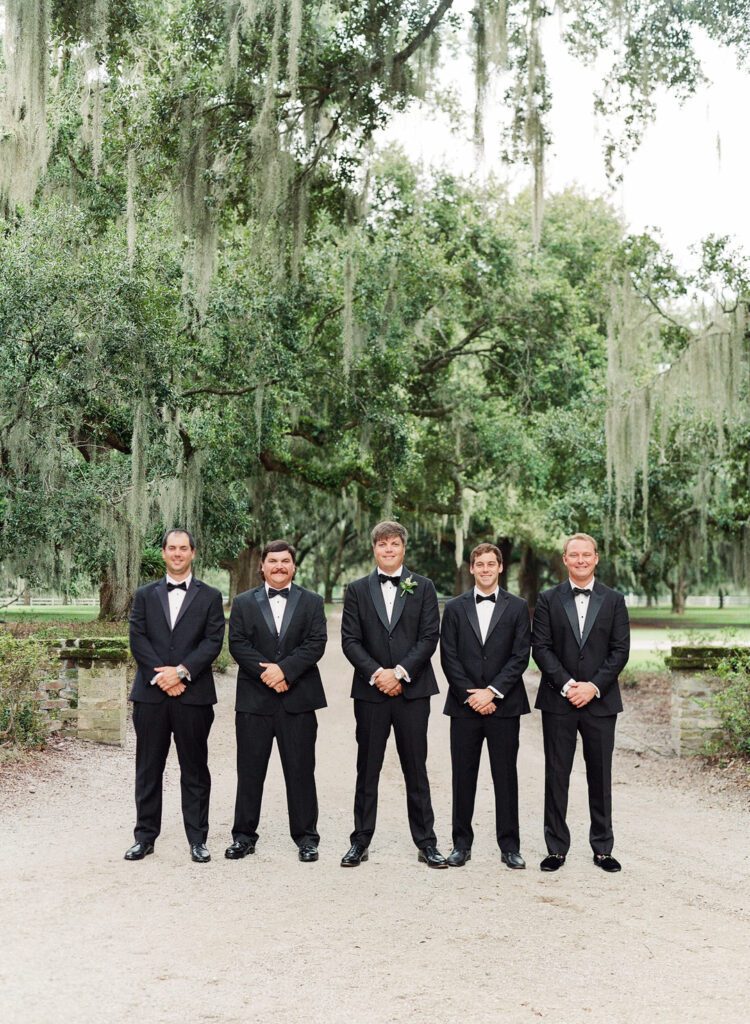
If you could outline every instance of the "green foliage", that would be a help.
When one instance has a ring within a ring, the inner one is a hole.
[[[17,639],[0,631],[0,744],[25,747],[42,745],[47,734],[34,697],[37,681],[46,668],[46,651],[44,645],[34,640]]]
[[[733,751],[746,757],[750,757],[750,652],[735,651],[718,665],[717,673],[726,681],[726,687],[716,695],[715,702],[729,748]]]

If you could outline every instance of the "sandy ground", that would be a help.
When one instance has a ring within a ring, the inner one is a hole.
[[[543,765],[539,714],[523,719],[519,765],[523,846],[529,870],[514,873],[502,866],[495,843],[488,765],[483,762],[477,806],[473,860],[464,868],[436,872],[418,864],[408,833],[403,785],[392,741],[381,781],[379,820],[369,863],[346,871],[338,866],[351,830],[355,749],[349,678],[333,620],[324,671],[330,707],[319,714],[318,762],[321,856],[318,864],[300,865],[288,834],[282,775],[276,752],[270,766],[257,854],[238,862],[225,861],[234,799],[233,679],[224,676],[209,750],[213,780],[209,866],[191,864],[180,818],[176,759],[172,753],[167,771],[164,828],[154,855],[137,864],[121,859],[133,832],[133,747],[111,749],[71,742],[26,769],[5,768],[0,779],[0,1019],[4,1024],[221,1022],[368,1022],[372,1024],[553,1021],[557,1023],[748,1022],[750,993],[750,811],[746,793],[717,788],[699,770],[665,756],[666,729],[662,720],[643,730],[627,713],[621,717],[614,786],[616,849],[625,870],[611,877],[593,867],[588,842],[583,762],[577,759],[571,793],[572,851],[558,874],[541,874]],[[450,850],[450,771],[447,721],[439,697],[432,703],[430,770],[440,846]]]

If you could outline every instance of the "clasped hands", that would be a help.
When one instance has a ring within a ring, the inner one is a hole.
[[[596,696],[597,688],[591,682],[577,681],[570,684],[565,696],[575,707],[579,708],[583,707],[587,704]]]
[[[495,693],[489,688],[471,688],[466,690],[469,695],[467,702],[472,709],[480,714],[485,715],[493,714],[496,710],[496,706],[494,702]]]
[[[401,682],[396,675],[394,669],[390,669],[380,668],[372,677],[374,685],[383,693],[387,696],[394,697],[399,695],[404,691]]]
[[[160,666],[155,668],[156,675],[154,681],[168,696],[173,697],[180,696],[186,689],[186,684],[177,676],[177,666]]]
[[[280,666],[274,663],[259,663],[261,668],[264,669],[260,676],[262,682],[278,693],[288,692],[289,686],[285,679],[283,671]]]

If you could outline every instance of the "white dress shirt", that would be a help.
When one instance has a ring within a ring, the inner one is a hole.
[[[176,580],[166,573],[166,582],[173,584],[185,583],[186,590],[182,590],[181,588],[168,591],[168,601],[170,616],[170,626],[173,629],[181,608],[186,596],[187,590],[190,586],[193,577],[190,573],[184,580],[180,581]],[[150,681],[150,685],[156,685],[156,674]],[[189,672],[186,677],[190,679]],[[176,666],[180,669],[184,666]]]
[[[274,619],[277,635],[280,635],[282,621],[287,607],[288,598],[283,597],[278,594],[272,597],[268,593],[270,584],[266,583],[265,588]]]
[[[580,594],[576,594],[574,597],[577,613],[579,626],[579,634],[582,638],[587,613],[589,608],[591,597]],[[593,577],[588,585],[578,589],[587,590],[590,596],[593,591],[594,581]],[[570,679],[562,688],[562,695],[566,697],[569,686],[576,680]],[[600,695],[599,688],[595,687],[596,692],[595,696],[599,699]],[[572,590],[576,585],[571,579],[569,581]]]
[[[390,624],[396,599],[399,594],[399,586],[394,586],[391,582],[380,582],[381,592],[385,606],[387,618]],[[404,668],[398,664],[394,669],[398,678],[405,681],[410,682],[410,677]],[[403,570],[403,564],[391,572],[385,572],[379,569],[377,570],[380,574],[400,578]],[[375,685],[375,672],[369,681],[370,685]],[[384,667],[380,666],[379,671]]]
[[[500,587],[496,587],[494,591],[495,601],[482,601],[477,603],[477,595],[482,597],[489,596],[484,594],[476,585],[474,588],[474,598],[477,615],[479,622],[481,638],[483,644],[485,643],[491,619],[495,609]],[[503,699],[504,695],[491,686],[487,687],[498,697]]]

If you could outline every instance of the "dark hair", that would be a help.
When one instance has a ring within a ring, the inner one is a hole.
[[[188,538],[191,550],[195,551],[196,547],[195,540],[191,532],[183,527],[174,527],[165,531],[162,538],[162,542],[161,546],[163,551],[166,547],[169,538],[172,534],[179,533],[185,534]]]
[[[503,565],[502,552],[495,544],[486,542],[478,545],[470,552],[470,566],[473,566],[477,557],[487,554],[494,554],[496,557],[501,567]]]
[[[265,561],[266,557],[270,553],[289,552],[293,562],[296,566],[296,549],[292,544],[282,539],[278,539],[266,543],[261,552],[261,562]]]
[[[398,522],[385,520],[379,523],[371,530],[371,539],[373,546],[381,540],[393,537],[399,537],[406,546],[408,535],[407,530]]]

